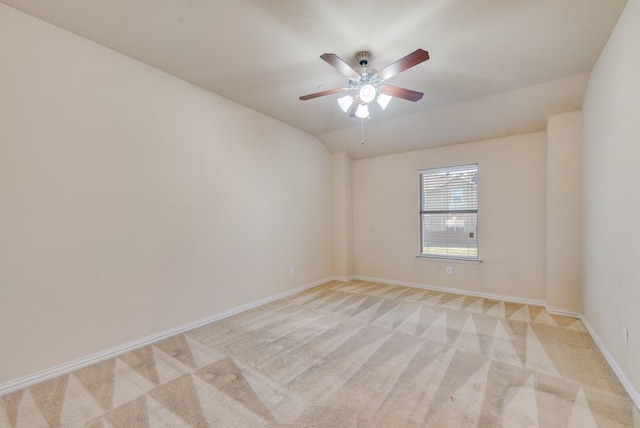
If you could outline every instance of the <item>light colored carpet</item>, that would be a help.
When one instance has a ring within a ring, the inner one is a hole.
[[[18,427],[63,426],[113,427],[258,427],[262,426],[321,427],[588,427],[633,427],[638,412],[579,320],[550,315],[540,307],[368,282],[354,281],[348,283],[332,282],[31,387],[0,397],[0,426]]]

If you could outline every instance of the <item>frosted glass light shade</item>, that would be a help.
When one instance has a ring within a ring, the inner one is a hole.
[[[365,104],[360,104],[357,109],[355,113],[356,116],[363,119],[369,117],[369,113],[368,106]]]
[[[361,87],[359,92],[360,100],[364,103],[368,103],[374,100],[374,99],[376,95],[376,90],[374,86],[369,84],[366,84]]]
[[[351,96],[347,95],[339,98],[337,100],[340,107],[344,112],[347,112],[351,106],[353,102],[353,98]]]

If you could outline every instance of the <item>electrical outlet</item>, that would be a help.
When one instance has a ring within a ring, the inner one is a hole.
[[[452,275],[453,271],[451,266],[447,266],[446,269],[446,274],[448,275]]]
[[[289,275],[294,275],[295,273],[294,267],[290,267],[289,270]]]
[[[618,321],[617,319],[613,319],[613,323],[614,333],[617,337],[618,331]]]
[[[622,327],[622,343],[625,349],[628,349],[628,330],[626,327]]]

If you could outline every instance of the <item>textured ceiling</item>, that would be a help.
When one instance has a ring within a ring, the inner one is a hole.
[[[155,0],[0,0],[4,3],[261,112],[319,137],[332,152],[346,151],[355,159],[433,146],[544,130],[547,115],[579,109],[589,74],[627,0],[322,0],[209,0],[187,1]],[[424,92],[424,98],[416,103],[394,99],[385,112],[372,108],[371,119],[364,122],[366,144],[360,144],[361,119],[347,117],[337,106],[336,95],[300,102],[298,96],[346,85],[348,80],[319,58],[322,53],[335,53],[355,67],[355,53],[363,49],[372,52],[371,66],[379,69],[418,48],[429,51],[431,59],[390,79],[388,83]]]

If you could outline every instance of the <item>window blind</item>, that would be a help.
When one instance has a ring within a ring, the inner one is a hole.
[[[478,171],[477,164],[466,165],[420,170],[420,255],[438,257],[470,259],[478,259],[478,233],[477,227],[478,199],[477,195]]]

